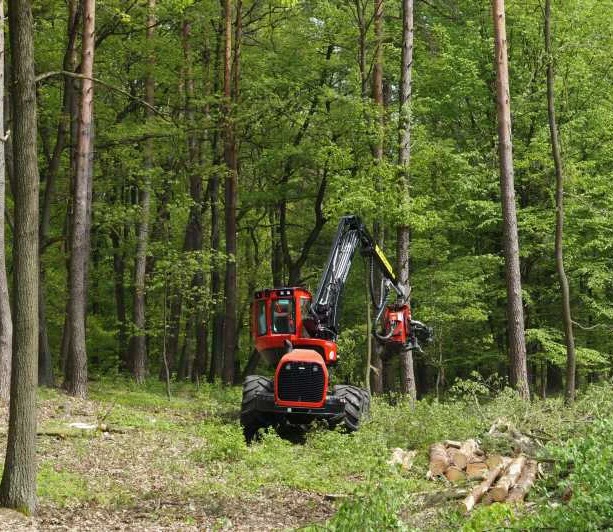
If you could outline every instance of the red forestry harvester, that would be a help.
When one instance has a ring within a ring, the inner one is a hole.
[[[315,295],[301,287],[285,287],[257,291],[252,306],[252,332],[256,349],[264,359],[276,368],[274,379],[253,375],[247,377],[243,386],[241,421],[247,440],[251,440],[259,429],[284,423],[305,424],[315,419],[326,419],[331,427],[343,423],[348,430],[356,431],[369,408],[370,396],[368,391],[352,385],[337,385],[329,390],[329,375],[339,359],[337,348],[339,302],[355,253],[359,246],[363,255],[370,259],[370,292],[375,311],[373,334],[392,351],[406,347],[420,350],[417,336],[421,341],[430,339],[431,329],[411,318],[408,289],[399,282],[389,262],[358,216],[346,216],[341,219],[327,263]],[[375,301],[374,278],[375,266],[382,276],[379,300]],[[394,304],[387,304],[388,295],[393,288],[397,296]]]

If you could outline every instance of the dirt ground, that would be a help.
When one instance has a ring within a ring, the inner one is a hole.
[[[324,521],[334,513],[334,506],[321,495],[284,489],[263,488],[252,494],[220,496],[220,489],[208,495],[201,486],[216,486],[216,476],[221,488],[225,480],[215,469],[189,460],[190,453],[201,445],[201,439],[192,434],[131,428],[116,430],[99,422],[109,405],[59,396],[39,404],[38,469],[44,468],[51,480],[41,482],[39,473],[39,508],[34,517],[27,517],[9,510],[0,510],[0,530],[140,530],[144,531],[181,530],[286,530]],[[8,412],[3,407],[0,411],[0,447],[5,450]],[[71,427],[70,423],[90,423],[99,427],[85,434]],[[75,496],[59,500],[58,490],[69,491],[76,488]],[[186,423],[194,421],[177,412],[177,417]],[[46,485],[46,493],[40,494],[41,484]]]

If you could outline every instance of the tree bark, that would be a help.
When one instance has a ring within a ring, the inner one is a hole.
[[[147,356],[146,327],[146,269],[149,232],[151,174],[153,163],[153,138],[146,139],[144,156],[145,174],[144,182],[139,192],[139,201],[141,210],[140,219],[137,230],[137,247],[135,261],[135,271],[133,315],[136,332],[132,337],[130,343],[130,354],[132,375],[138,383],[142,383],[146,375]],[[147,107],[147,117],[151,118],[153,113],[155,82],[153,76],[153,68],[154,56],[150,48],[148,62],[148,70],[145,81],[145,102],[151,107]],[[146,36],[149,47],[151,48],[156,21],[155,14],[156,0],[148,0],[148,10]]]
[[[14,170],[13,181],[15,207],[14,226],[14,321],[13,352],[8,437],[2,480],[0,484],[0,504],[28,513],[34,512],[36,505],[36,396],[38,341],[38,202],[39,181],[37,155],[37,129],[33,34],[34,30],[30,2],[26,0],[9,0],[9,21],[12,65],[13,147]]]
[[[564,266],[563,243],[564,221],[564,178],[563,165],[560,147],[555,109],[555,94],[554,90],[555,76],[551,43],[551,0],[545,0],[545,50],[548,59],[547,68],[547,102],[551,147],[555,170],[556,182],[556,220],[555,243],[555,255],[556,267],[559,279],[562,299],[562,312],[567,356],[566,365],[566,377],[565,400],[567,404],[572,404],[575,397],[576,363],[575,346],[570,301],[570,292],[568,280]]]
[[[383,0],[374,0],[374,15],[375,49],[373,72],[373,78],[372,97],[375,108],[377,136],[376,140],[372,148],[375,165],[380,165],[383,161],[383,138],[384,116],[383,83],[383,14],[384,4]],[[372,336],[372,365],[375,370],[371,372],[371,389],[373,393],[381,393],[385,391],[384,386],[382,352],[384,347]],[[373,235],[379,246],[383,246],[383,229],[378,219],[373,226]],[[379,192],[381,177],[377,176],[374,188]],[[379,287],[379,279],[376,275],[375,284]],[[377,292],[374,297],[378,299],[379,294]]]
[[[91,183],[93,171],[93,144],[92,140],[93,122],[93,103],[94,87],[92,79],[82,79],[81,84],[81,100],[80,104],[73,206],[71,241],[69,306],[70,326],[70,342],[67,360],[64,386],[69,394],[84,398],[87,394],[87,360],[85,319],[86,321],[86,292],[89,246],[89,235],[91,208]],[[91,78],[93,74],[95,31],[95,0],[83,0],[83,24],[81,69],[84,76]]]
[[[225,294],[224,333],[223,339],[224,355],[222,377],[224,384],[232,384],[234,380],[235,361],[237,340],[236,336],[237,328],[236,318],[237,306],[237,225],[236,217],[237,197],[237,155],[234,134],[232,103],[232,0],[225,0],[224,7],[225,34],[224,87],[224,96],[225,104],[223,120],[224,134],[224,158],[226,166],[225,191],[225,227],[226,243],[225,250],[227,255],[224,289]]]
[[[408,201],[410,193],[410,174],[409,170],[410,160],[412,77],[413,54],[413,0],[402,0],[403,34],[401,60],[401,78],[399,98],[399,146],[398,161],[401,176],[401,201]],[[400,282],[409,289],[410,284],[410,228],[408,224],[401,222],[397,228],[397,264]],[[412,350],[403,345],[400,354],[401,376],[401,391],[410,397],[412,401],[416,400],[417,395],[413,356]]]
[[[12,323],[7,274],[6,272],[5,211],[6,170],[5,165],[5,142],[0,142],[0,401],[8,401],[10,394],[11,361],[12,353]],[[4,103],[5,99],[4,90],[5,51],[4,24],[0,28],[0,137],[4,138]],[[4,21],[4,4],[0,1],[0,20]]]
[[[212,309],[210,313],[210,320],[213,324],[213,332],[211,342],[211,355],[208,381],[212,383],[216,378],[221,376],[223,364],[223,311],[220,266],[219,253],[221,242],[220,234],[221,230],[220,226],[219,195],[220,177],[216,171],[208,182],[211,215],[210,244],[212,257],[211,280],[211,293],[213,300]],[[213,94],[217,94],[219,89],[219,73],[221,65],[223,26],[220,22],[216,36]],[[220,162],[219,147],[219,133],[215,130],[212,141],[212,150],[213,166],[218,167]]]
[[[64,76],[63,86],[64,90],[60,117],[58,121],[55,145],[44,175],[45,188],[40,216],[39,243],[40,266],[39,295],[39,355],[38,382],[39,386],[54,386],[53,359],[48,339],[45,298],[45,272],[42,257],[46,250],[49,236],[51,211],[56,198],[56,184],[57,176],[61,166],[62,157],[69,140],[70,120],[70,113],[75,95],[75,85],[74,80],[68,76]],[[79,22],[79,12],[76,0],[70,0],[68,4],[67,23],[67,45],[63,60],[63,71],[74,72],[78,60],[76,45]]]
[[[505,500],[511,488],[515,484],[521,473],[526,463],[526,457],[522,455],[516,458],[511,462],[506,471],[501,477],[493,488],[489,492],[489,496],[493,502],[501,502]]]
[[[522,472],[515,485],[511,490],[505,502],[515,502],[515,503],[523,501],[526,495],[533,485],[536,478],[538,463],[534,460],[529,460],[526,464]]]
[[[515,199],[511,123],[509,81],[504,0],[493,0],[493,16],[495,39],[495,62],[497,74],[496,85],[498,125],[501,195],[503,218],[503,232],[507,294],[507,323],[509,342],[510,374],[511,382],[524,400],[529,400],[529,395],[521,286],[517,219]]]

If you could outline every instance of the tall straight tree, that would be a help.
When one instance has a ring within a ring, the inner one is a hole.
[[[29,513],[36,509],[36,401],[38,338],[38,204],[39,181],[37,155],[37,126],[33,36],[34,30],[30,0],[9,0],[9,23],[11,44],[13,128],[13,165],[14,221],[13,269],[14,279],[14,326],[10,408],[6,455],[0,489],[0,504]]]
[[[377,137],[372,149],[375,166],[383,164],[383,138],[384,116],[383,83],[383,26],[384,0],[374,0],[374,12],[373,16],[375,37],[375,46],[372,83],[372,99],[374,104],[376,116],[376,129]],[[370,387],[373,393],[380,393],[384,391],[384,366],[382,358],[382,345],[372,337],[368,340],[371,341],[372,365],[373,371],[370,376]],[[383,228],[379,220],[376,220],[374,226],[374,237],[380,245],[382,245],[383,233]],[[375,188],[380,189],[380,175],[375,183]],[[390,369],[390,360],[387,360],[388,364],[386,369]],[[389,376],[389,370],[385,373]]]
[[[556,182],[556,216],[555,253],[556,267],[560,284],[562,300],[562,312],[567,356],[566,367],[566,380],[565,399],[568,404],[574,402],[575,392],[575,383],[576,363],[575,346],[570,301],[570,289],[564,265],[563,244],[564,220],[564,172],[559,140],[555,108],[555,94],[554,90],[555,76],[551,38],[551,0],[545,0],[545,26],[544,30],[545,40],[545,50],[547,58],[547,101],[551,148],[555,170]]]
[[[148,138],[145,142],[144,162],[145,170],[144,182],[139,191],[140,219],[137,229],[137,246],[135,262],[134,301],[133,305],[135,333],[131,338],[130,345],[130,357],[132,374],[137,382],[143,382],[146,375],[147,349],[145,329],[146,323],[146,296],[145,292],[147,252],[149,237],[149,232],[151,173],[153,165],[153,138]],[[145,83],[145,100],[148,105],[147,112],[148,119],[152,116],[152,108],[154,104],[154,95],[155,83],[153,75],[153,66],[154,58],[152,48],[156,20],[155,16],[156,0],[148,0],[148,8],[146,36],[149,45],[148,68]]]
[[[403,23],[401,61],[401,78],[399,98],[399,144],[398,163],[400,168],[401,178],[400,182],[402,187],[401,196],[404,200],[408,200],[410,193],[410,174],[409,170],[410,158],[411,124],[412,67],[413,63],[413,0],[402,0],[402,19]],[[400,281],[406,286],[410,287],[410,226],[403,220],[397,228],[397,261]],[[416,398],[416,389],[412,349],[404,347],[400,353],[401,373],[401,388],[402,392],[409,395],[414,402]]]
[[[46,302],[44,298],[45,290],[45,267],[43,263],[43,255],[48,248],[52,208],[56,200],[56,184],[66,146],[71,144],[70,138],[71,112],[73,101],[77,101],[75,79],[65,74],[63,82],[63,96],[60,116],[58,120],[55,144],[44,173],[41,179],[45,183],[43,200],[40,212],[39,242],[40,250],[39,315],[39,357],[38,380],[39,385],[53,386],[54,382],[52,353],[47,330]],[[77,0],[69,0],[67,4],[67,43],[63,61],[63,70],[67,72],[74,72],[78,61],[77,38],[79,31],[79,22],[80,12]],[[69,336],[67,328],[65,334]],[[67,313],[64,320],[68,319]]]
[[[224,340],[224,353],[222,379],[225,384],[232,384],[234,379],[237,332],[236,314],[237,310],[237,266],[236,262],[237,250],[237,222],[236,218],[237,198],[237,175],[238,165],[234,132],[232,101],[232,0],[225,0],[224,7],[224,33],[225,37],[224,62],[224,157],[226,165],[225,194],[225,204],[226,262],[225,285]]]
[[[69,292],[70,340],[66,365],[65,388],[69,394],[84,398],[87,393],[87,359],[85,322],[87,299],[86,295],[87,273],[89,258],[89,233],[91,210],[91,193],[93,174],[93,107],[94,85],[92,81],[95,43],[95,0],[84,0],[82,5],[83,11],[83,23],[81,67],[83,76],[81,86],[76,159],[76,170],[73,189],[73,214],[71,220],[70,288]]]
[[[515,199],[514,181],[509,82],[504,0],[493,0],[492,8],[495,42],[496,92],[498,127],[500,178],[503,219],[503,233],[507,295],[507,324],[509,349],[511,382],[524,400],[529,399],[523,307],[522,300],[517,219]]]
[[[5,52],[4,23],[0,27],[0,161],[0,400],[5,401],[9,400],[10,390],[11,358],[12,354],[12,324],[7,275],[6,270],[5,237],[5,193],[6,183],[5,150],[4,125],[4,74]],[[0,21],[4,21],[4,4],[0,1]]]

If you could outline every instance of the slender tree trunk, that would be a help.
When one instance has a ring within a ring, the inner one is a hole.
[[[50,220],[52,207],[55,201],[56,184],[57,176],[61,166],[62,157],[69,139],[70,119],[70,113],[72,102],[75,97],[74,80],[68,76],[64,76],[63,86],[64,90],[61,113],[58,123],[54,149],[44,176],[45,186],[42,206],[40,216],[39,241],[40,250],[39,285],[39,355],[38,384],[44,386],[54,386],[53,361],[48,338],[45,297],[45,272],[42,257],[46,249],[50,226]],[[76,45],[79,22],[79,12],[76,0],[70,0],[68,4],[67,35],[68,42],[63,61],[63,70],[74,73],[78,59]]]
[[[208,182],[211,215],[210,244],[212,257],[211,280],[211,292],[213,303],[210,315],[210,320],[214,326],[211,340],[211,355],[208,382],[214,382],[216,378],[221,376],[221,372],[223,365],[223,312],[219,252],[220,244],[219,183],[220,179],[216,171]],[[214,76],[213,89],[213,94],[217,94],[219,90],[219,82],[221,65],[223,26],[220,22],[216,35]],[[214,131],[212,141],[212,152],[213,166],[218,167],[220,162],[219,147],[219,133]]]
[[[121,248],[121,241],[119,231],[112,229],[110,233],[113,248],[114,284],[114,290],[116,309],[116,315],[119,328],[118,337],[118,344],[119,352],[125,355],[126,347],[126,306],[124,286],[125,280],[125,254]]]
[[[192,204],[186,229],[184,246],[187,251],[202,252],[203,246],[203,229],[202,220],[204,207],[203,202],[203,180],[198,167],[200,156],[200,144],[196,132],[191,132],[188,136],[188,154],[190,170],[189,187]],[[194,304],[194,320],[196,339],[196,348],[194,368],[198,374],[198,378],[205,373],[205,361],[207,353],[206,336],[206,325],[203,312],[203,304],[201,296],[204,285],[204,272],[200,270],[195,273],[191,284],[196,293]],[[190,129],[196,129],[194,102],[195,94],[190,42],[191,28],[190,22],[186,20],[183,25],[183,34],[185,67],[186,105],[187,122],[191,125]]]
[[[503,232],[507,293],[507,325],[508,329],[511,382],[523,399],[529,400],[529,394],[522,300],[517,219],[515,199],[511,127],[510,99],[506,33],[504,0],[493,0],[493,15],[495,38],[495,62],[497,74],[496,84],[498,125],[501,191],[503,218]]]
[[[568,279],[564,268],[563,247],[564,213],[564,179],[562,158],[560,148],[555,110],[555,96],[554,92],[555,76],[551,43],[551,0],[545,0],[545,50],[548,58],[547,73],[547,100],[551,147],[555,169],[556,181],[556,217],[555,250],[556,267],[560,282],[562,301],[562,313],[564,328],[567,357],[566,370],[566,382],[565,399],[567,404],[572,404],[575,396],[575,381],[576,363],[575,346],[570,301],[570,293]]]
[[[8,401],[10,394],[10,383],[12,348],[12,324],[7,275],[6,271],[5,236],[5,199],[6,179],[5,156],[5,142],[0,142],[0,401]],[[5,99],[4,90],[5,51],[4,24],[0,28],[0,137],[4,138],[4,103]],[[0,20],[4,22],[4,5],[0,1]]]
[[[402,202],[408,201],[410,193],[410,171],[411,113],[412,79],[413,49],[413,0],[402,0],[402,9],[403,31],[401,62],[401,79],[399,99],[399,148],[398,161],[400,169],[401,197]],[[400,282],[409,289],[410,283],[410,227],[405,223],[401,223],[397,228],[397,262]],[[401,390],[415,402],[417,394],[412,350],[403,346],[400,353],[401,375]]]
[[[38,337],[38,199],[39,180],[37,158],[37,126],[33,36],[34,28],[30,2],[26,0],[9,0],[9,23],[11,40],[14,169],[13,182],[15,208],[14,223],[13,269],[14,277],[14,325],[10,407],[7,445],[2,480],[0,484],[0,504],[28,513],[34,512],[36,505],[36,400]]]
[[[236,321],[237,305],[237,223],[236,218],[237,196],[237,155],[234,131],[231,88],[232,84],[231,72],[232,68],[232,0],[225,0],[224,6],[225,34],[224,91],[225,106],[224,113],[224,157],[227,169],[225,184],[225,198],[226,268],[224,288],[225,296],[224,329],[224,355],[222,377],[224,384],[232,384],[234,377],[237,338],[236,340],[237,325]]]
[[[135,333],[132,337],[130,343],[130,356],[133,376],[138,383],[142,383],[146,375],[147,356],[146,327],[146,281],[147,251],[149,236],[149,230],[151,174],[153,163],[153,139],[146,139],[144,155],[145,175],[144,182],[139,192],[141,212],[137,232],[137,246],[135,262],[134,301],[133,305]],[[149,49],[148,70],[145,82],[145,101],[151,106],[155,105],[154,94],[155,84],[153,76],[153,66],[154,58],[152,50]],[[151,48],[156,21],[155,16],[156,0],[148,0],[148,10],[146,36],[148,44]],[[149,107],[146,112],[149,119],[152,115],[152,111]]]
[[[66,369],[65,388],[69,394],[84,398],[87,393],[87,360],[85,319],[86,321],[86,292],[89,246],[89,223],[91,195],[91,184],[93,169],[93,144],[92,140],[93,120],[93,103],[94,87],[92,79],[83,79],[81,85],[81,98],[77,146],[77,157],[74,190],[71,239],[69,311],[70,319],[70,341]],[[95,35],[95,0],[83,0],[83,25],[81,70],[84,75],[91,78],[93,74]]]
[[[361,94],[362,98],[366,99],[368,95],[368,73],[366,67],[366,51],[367,39],[366,6],[364,0],[354,0],[356,11],[356,15],[358,26],[359,37],[358,38],[358,60],[360,75]]]
[[[383,12],[384,4],[383,0],[374,0],[375,58],[373,68],[373,81],[372,96],[375,107],[377,126],[377,139],[373,146],[373,155],[376,165],[380,165],[383,161],[384,108],[383,91]],[[371,373],[371,390],[375,393],[380,393],[384,391],[383,366],[382,358],[383,346],[372,336],[372,365],[376,370]],[[379,220],[374,223],[374,237],[380,247],[383,243],[383,229]],[[380,190],[382,177],[378,176],[375,185],[376,190]]]

